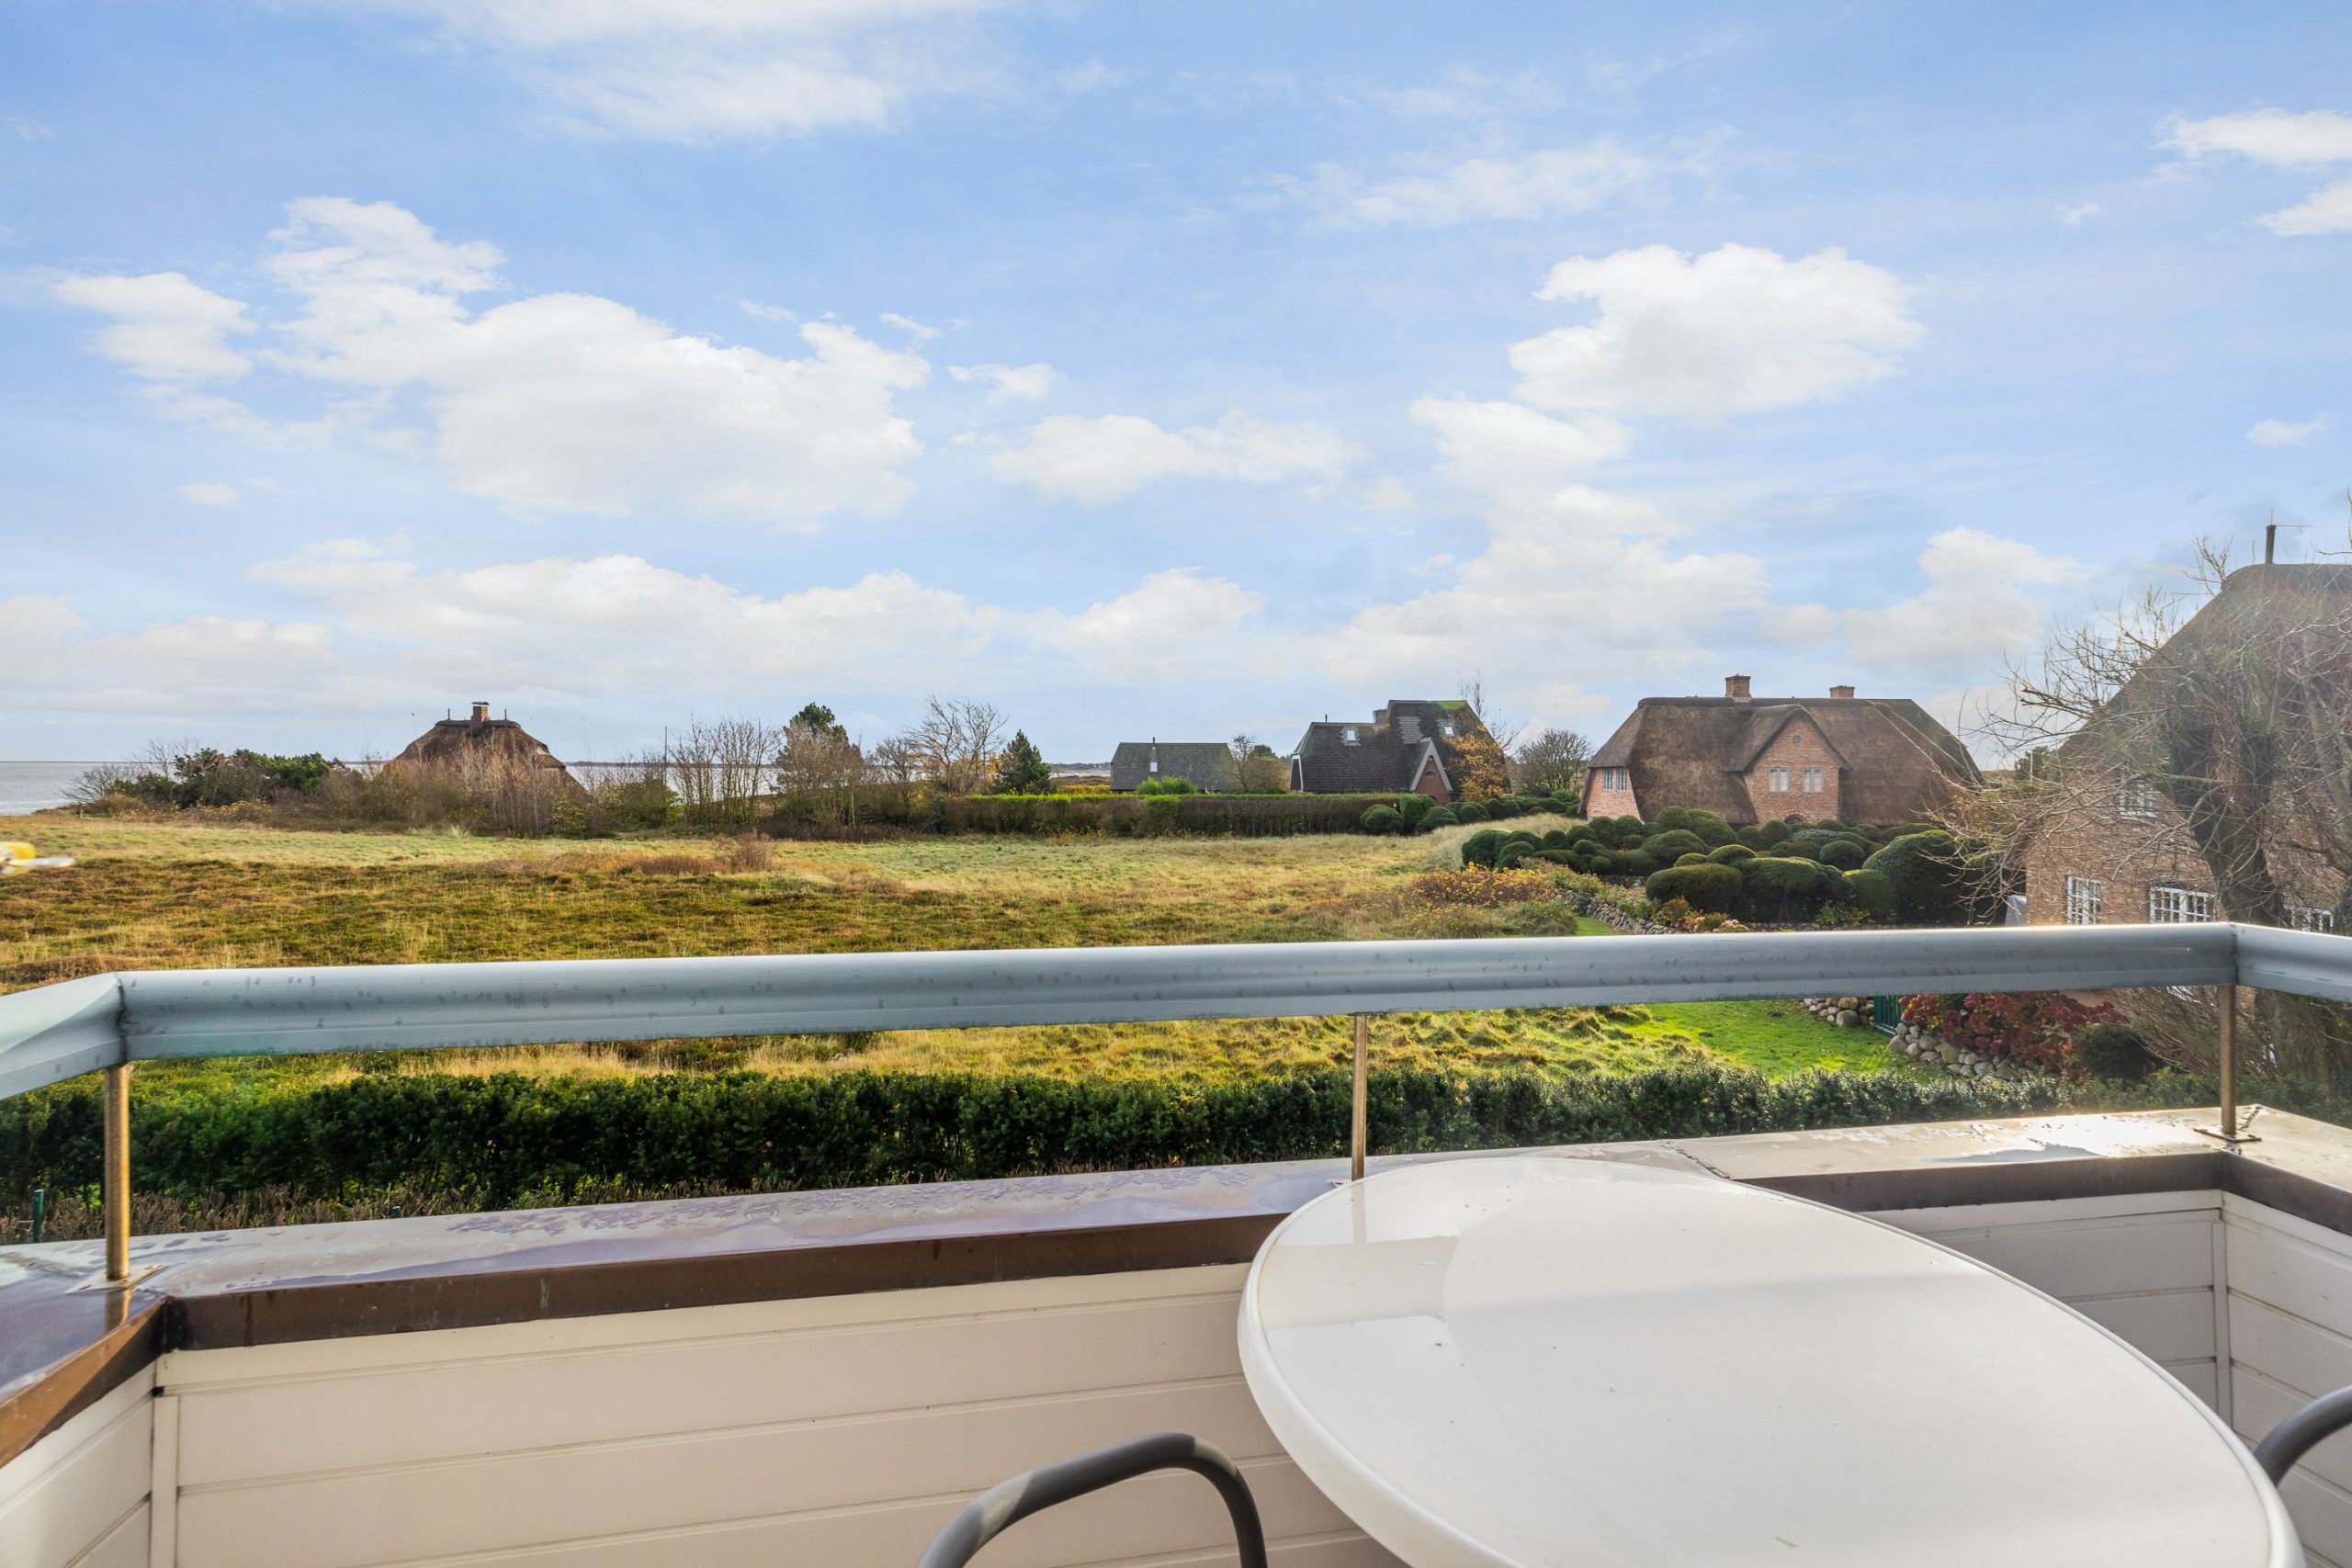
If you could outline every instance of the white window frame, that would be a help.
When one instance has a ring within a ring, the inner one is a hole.
[[[1348,745],[1354,745],[1359,744],[1359,735],[1357,728],[1353,726],[1342,727],[1341,735],[1342,743]]]
[[[2101,924],[2104,883],[2098,878],[2069,874],[2064,881],[2064,923],[2075,925]]]
[[[2143,777],[2125,780],[2119,789],[2118,812],[2123,818],[2138,819],[2153,819],[2158,816],[2158,798],[2154,785]]]
[[[1826,793],[1826,770],[1815,767],[1803,769],[1800,775],[1802,793],[1808,795],[1820,795]]]
[[[1767,784],[1768,794],[1786,794],[1791,792],[1791,772],[1786,766],[1776,766],[1768,770]]]
[[[2335,930],[2335,912],[2331,909],[2319,907],[2289,905],[2286,909],[2287,924],[2291,929],[2323,934],[2332,934]]]
[[[2148,920],[2153,923],[2204,923],[2212,920],[2212,894],[2168,885],[2155,885],[2149,888]]]

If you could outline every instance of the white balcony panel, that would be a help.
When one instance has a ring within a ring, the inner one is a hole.
[[[782,1562],[908,1562],[965,1498],[1015,1470],[1150,1430],[1193,1430],[1231,1450],[1251,1475],[1279,1560],[1304,1568],[1363,1568],[1389,1562],[1295,1472],[1262,1425],[1239,1379],[1234,1329],[1243,1269],[1227,1267],[896,1292],[171,1355],[159,1371],[180,1412],[177,1548],[181,1568],[331,1568],[521,1556],[538,1565]],[[1229,1539],[1221,1505],[1197,1477],[1148,1479],[1023,1524],[989,1553],[1002,1568],[1042,1568],[1215,1551]]]
[[[147,1371],[114,1390],[0,1470],[0,1563],[11,1568],[109,1568],[147,1562],[153,1375]]]
[[[2249,1443],[2256,1442],[2278,1421],[2312,1398],[2352,1383],[2352,1238],[2233,1196],[2224,1197],[2233,1426]],[[2352,1564],[2352,1436],[2339,1436],[2316,1447],[2280,1489],[2313,1563]]]

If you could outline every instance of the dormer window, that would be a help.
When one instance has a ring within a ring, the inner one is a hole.
[[[2157,796],[2154,784],[2146,779],[2131,779],[2122,784],[2119,797],[2119,811],[2121,816],[2133,818],[2152,818],[2157,816]]]
[[[1357,728],[1352,726],[1342,727],[1341,733],[1341,739],[1344,745],[1355,745],[1359,743],[1359,735]]]

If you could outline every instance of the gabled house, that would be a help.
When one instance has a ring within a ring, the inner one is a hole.
[[[2021,853],[2028,923],[2199,923],[2211,920],[2276,921],[2292,929],[2334,933],[2347,884],[2344,873],[2308,848],[2341,836],[2334,811],[2310,809],[2312,794],[2327,798],[2342,786],[2331,776],[2309,795],[2284,783],[2272,785],[2269,829],[2245,852],[2245,882],[2266,881],[2276,895],[2275,908],[2235,907],[2171,794],[2133,768],[2171,691],[2234,682],[2243,668],[2332,671],[2352,664],[2352,566],[2331,563],[2264,564],[2241,568],[2108,699],[2098,713],[2060,745],[2039,786],[2048,803],[2037,811]]]
[[[1109,769],[1109,787],[1114,792],[1132,792],[1157,779],[1183,778],[1204,793],[1235,789],[1238,771],[1233,750],[1224,742],[1159,742],[1156,739],[1144,742],[1122,742],[1115,749]]]
[[[1956,792],[1982,783],[1978,770],[1961,741],[1911,699],[1860,698],[1852,686],[1833,686],[1826,699],[1754,698],[1747,676],[1734,675],[1720,697],[1645,697],[1587,764],[1585,814],[1647,818],[1670,806],[1712,812],[1736,825],[1785,818],[1883,823],[1917,821],[1950,805]]]
[[[1291,758],[1291,788],[1296,792],[1322,794],[1421,794],[1442,804],[1459,798],[1467,774],[1465,744],[1494,745],[1478,714],[1462,700],[1392,700],[1367,722],[1325,720],[1309,725]]]

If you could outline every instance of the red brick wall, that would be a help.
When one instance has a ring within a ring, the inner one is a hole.
[[[1414,793],[1421,794],[1438,804],[1448,804],[1454,798],[1453,794],[1446,785],[1437,761],[1433,757],[1425,760],[1421,774],[1414,787]]]
[[[1840,783],[1838,758],[1817,728],[1804,718],[1797,716],[1783,727],[1743,776],[1756,820],[1792,817],[1814,820],[1840,817]],[[1803,793],[1804,771],[1809,767],[1822,770],[1823,792],[1815,795]],[[1769,787],[1773,768],[1786,767],[1790,784],[1786,793],[1774,793]]]
[[[1585,800],[1585,815],[1589,818],[1600,816],[1641,816],[1636,798],[1632,787],[1630,770],[1613,770],[1626,774],[1626,788],[1621,789],[1603,788],[1603,780],[1612,770],[1589,767],[1587,773]]]

